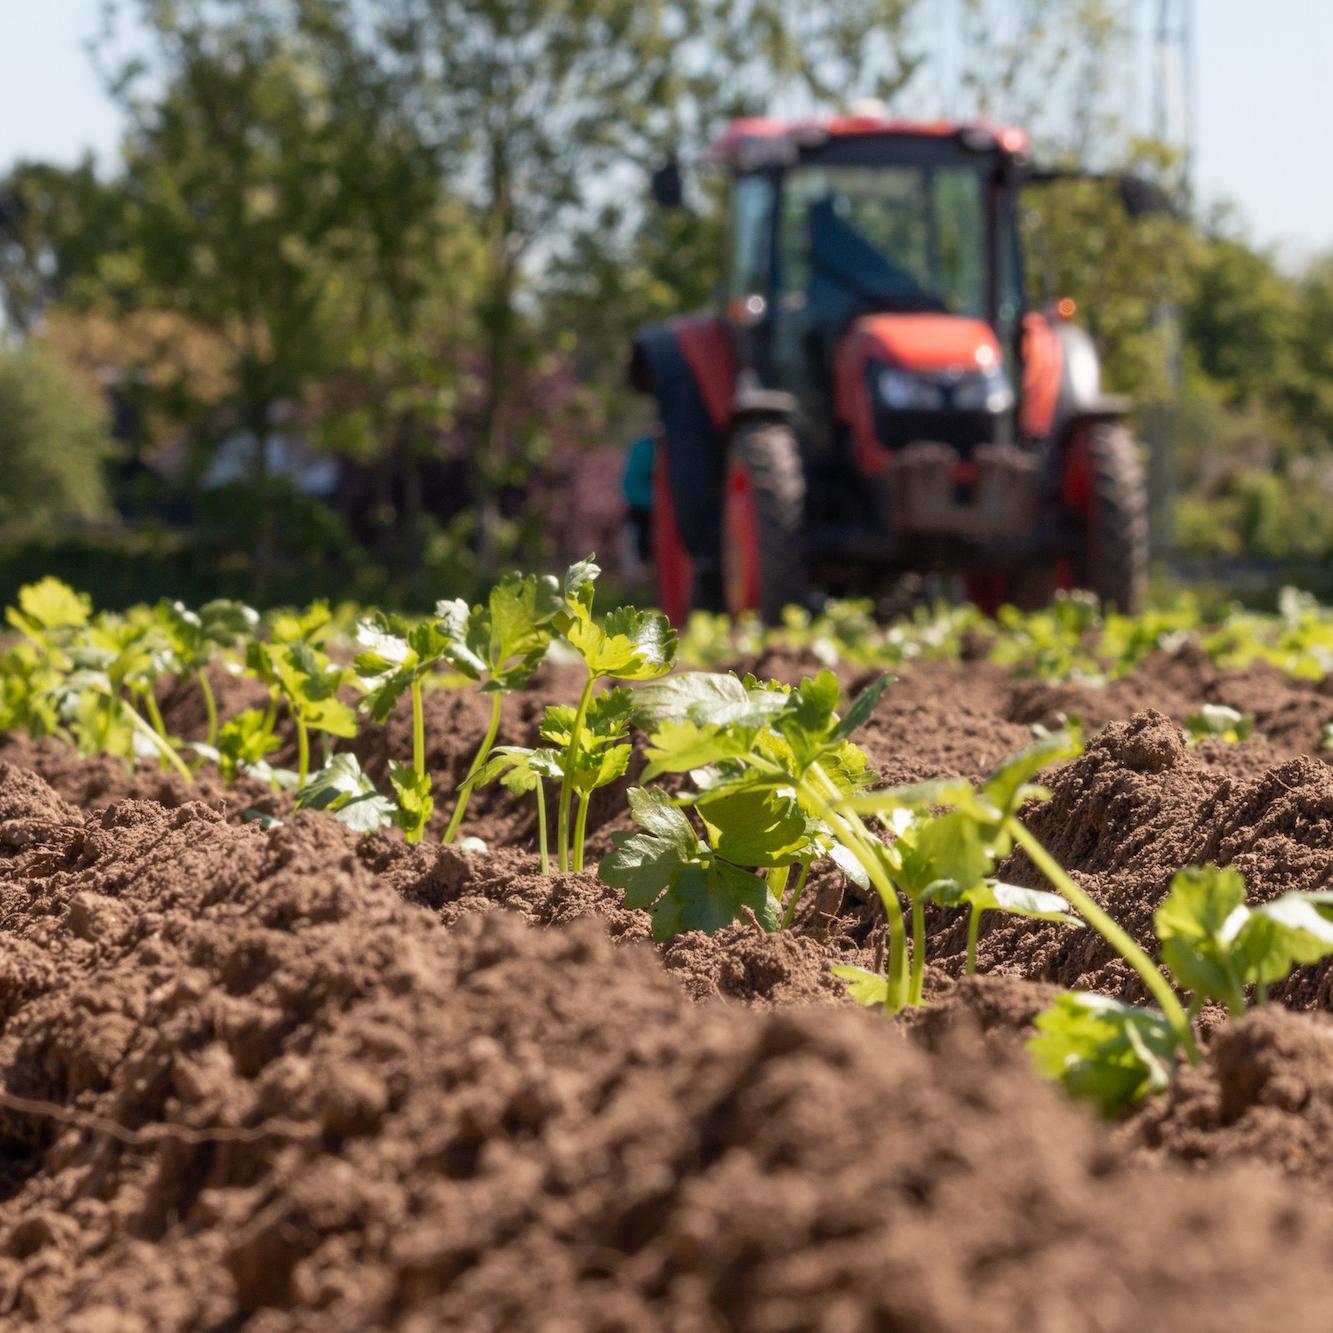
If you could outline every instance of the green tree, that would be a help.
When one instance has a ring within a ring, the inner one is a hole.
[[[0,476],[0,523],[39,524],[55,520],[102,518],[109,512],[102,466],[111,452],[106,405],[97,394],[86,389],[52,353],[31,343],[15,350],[0,350],[0,454],[6,461]]]

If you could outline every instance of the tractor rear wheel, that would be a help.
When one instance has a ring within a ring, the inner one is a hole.
[[[1071,447],[1083,453],[1070,461],[1084,470],[1085,542],[1078,582],[1096,594],[1102,605],[1132,615],[1141,610],[1146,593],[1149,559],[1148,503],[1146,481],[1136,442],[1130,431],[1120,424],[1101,422],[1086,427]]]
[[[805,500],[805,479],[798,439],[790,426],[780,422],[764,421],[741,424],[732,435],[728,450],[724,480],[722,539],[722,576],[726,608],[732,616],[755,611],[766,622],[777,623],[785,606],[803,598],[804,569],[802,536]]]

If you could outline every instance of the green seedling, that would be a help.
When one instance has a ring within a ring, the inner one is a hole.
[[[587,706],[576,746],[577,709],[566,706],[548,706],[540,731],[541,738],[556,748],[561,788],[568,786],[577,798],[572,840],[572,868],[577,872],[583,869],[588,807],[593,792],[615,781],[626,773],[631,752],[628,736],[628,727],[633,705],[629,690],[617,687],[594,696]]]
[[[865,755],[849,738],[871,715],[890,679],[882,676],[839,715],[840,691],[836,677],[827,670],[794,688],[725,674],[697,673],[672,677],[640,687],[634,694],[636,719],[650,737],[644,781],[667,772],[692,772],[698,792],[689,798],[707,824],[743,811],[744,825],[731,827],[729,842],[711,838],[705,844],[732,864],[767,868],[769,897],[776,907],[792,865],[801,866],[801,876],[784,919],[790,920],[810,865],[826,848],[844,870],[881,893],[891,920],[891,957],[897,959],[905,983],[906,956],[901,911],[887,874],[882,843],[843,802],[869,782]],[[603,862],[602,877],[622,875],[619,861]],[[755,842],[746,859],[739,849],[742,830]]]
[[[286,705],[296,731],[298,752],[297,787],[306,786],[310,771],[310,733],[314,731],[345,739],[354,738],[357,730],[354,710],[337,696],[339,691],[349,678],[349,670],[332,662],[322,647],[331,619],[327,604],[319,601],[300,614],[284,614],[274,618],[270,641],[251,641],[246,648],[246,667],[269,688],[270,704],[264,716],[264,729],[272,734],[280,702]]]
[[[409,844],[420,842],[434,808],[430,778],[427,772],[423,694],[424,680],[447,659],[453,641],[441,623],[429,621],[415,626],[400,618],[380,612],[357,626],[356,639],[361,649],[352,666],[365,692],[360,706],[378,722],[384,723],[405,691],[409,695],[412,720],[412,763],[390,762],[390,780],[398,800],[397,820]]]
[[[560,870],[583,869],[583,842],[581,833],[571,838],[570,815],[577,776],[587,768],[583,752],[589,741],[587,724],[596,686],[603,680],[651,681],[672,671],[677,636],[664,615],[628,607],[617,608],[599,622],[593,616],[594,586],[600,570],[591,557],[568,568],[561,587],[562,604],[558,624],[561,635],[583,662],[587,672],[584,687],[569,726],[568,740],[563,753],[557,824],[557,845]]]
[[[535,794],[541,873],[545,875],[550,873],[544,780],[560,781],[563,776],[560,751],[544,748],[535,749],[513,746],[496,746],[483,766],[466,780],[465,787],[481,787],[498,779],[514,795]]]
[[[266,758],[281,745],[273,730],[273,710],[247,709],[229,719],[220,727],[216,751],[202,750],[204,756],[216,762],[226,783],[230,784],[243,773],[268,782],[276,788],[282,784],[280,776],[282,770],[273,770]]]
[[[177,670],[192,677],[204,701],[207,717],[206,746],[217,747],[220,726],[216,697],[207,675],[208,668],[223,652],[241,647],[254,636],[259,623],[258,613],[240,602],[227,600],[213,600],[194,612],[179,601],[161,601],[155,609],[154,618],[170,647],[175,659]]]
[[[380,794],[372,781],[362,770],[356,756],[350,753],[340,753],[332,756],[327,764],[312,776],[309,782],[296,791],[294,799],[295,808],[325,811],[358,833],[369,834],[395,821],[398,809],[394,802]]]
[[[1316,963],[1333,954],[1333,892],[1289,893],[1265,904],[1246,905],[1244,880],[1236,870],[1206,866],[1185,868],[1174,877],[1168,896],[1155,912],[1154,923],[1163,959],[1176,985],[1192,993],[1191,1018],[1209,999],[1224,1004],[1233,1018],[1245,1012],[1247,989],[1252,987],[1257,1004],[1266,1001],[1268,987],[1286,978],[1294,966]],[[1199,1055],[1187,1025],[1184,1035],[1167,1005],[1162,1014],[1079,993],[1066,993],[1037,1020],[1038,1035],[1028,1043],[1040,1071],[1063,1085],[1073,1095],[1091,1098],[1107,1116],[1169,1085],[1177,1067],[1181,1048],[1193,1062]],[[1175,1009],[1180,1007],[1168,985]]]
[[[988,910],[1033,919],[1058,922],[1078,928],[1084,926],[1082,920],[1070,912],[1066,900],[1056,893],[1004,883],[991,878],[986,878],[966,889],[956,882],[946,882],[935,887],[930,899],[944,906],[965,906],[969,909],[965,964],[965,976],[976,975],[976,957],[980,923],[983,915]]]
[[[1255,720],[1253,714],[1244,713],[1227,705],[1206,704],[1186,719],[1186,729],[1192,742],[1207,739],[1216,739],[1236,743],[1248,739],[1252,734]]]
[[[545,656],[565,608],[559,582],[548,576],[523,576],[516,573],[503,578],[491,591],[486,603],[469,607],[460,599],[440,602],[436,607],[437,627],[444,640],[443,658],[462,677],[480,684],[482,693],[491,696],[491,711],[488,726],[460,787],[453,812],[442,841],[454,842],[476,784],[469,780],[483,768],[499,733],[503,694],[526,685]]]
[[[1108,1117],[1143,1097],[1166,1090],[1175,1075],[1180,1037],[1172,1023],[1156,1011],[1132,1006],[1098,994],[1065,991],[1036,1021],[1037,1035],[1028,1042],[1038,1072],[1061,1085],[1071,1096],[1092,1101]]]
[[[22,728],[34,737],[68,735],[61,722],[55,688],[63,675],[73,668],[68,651],[75,639],[84,632],[91,619],[90,599],[50,576],[19,590],[18,605],[6,609],[6,621],[24,637],[0,657],[0,668],[3,672],[3,714],[0,723],[5,729]]]
[[[654,939],[666,940],[685,930],[715,931],[750,912],[767,931],[777,928],[780,905],[766,881],[746,866],[776,864],[801,850],[806,842],[806,821],[795,801],[770,792],[738,791],[708,800],[697,809],[709,837],[702,839],[686,813],[661,789],[632,788],[629,793],[630,808],[642,832],[613,834],[614,850],[599,865],[599,878],[625,892],[625,906],[650,911]]]

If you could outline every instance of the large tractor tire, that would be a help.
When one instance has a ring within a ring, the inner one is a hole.
[[[805,500],[805,477],[797,438],[791,427],[780,422],[763,421],[740,424],[731,437],[725,467],[722,536],[722,578],[726,610],[733,616],[752,611],[769,623],[778,623],[785,605],[802,600],[804,589],[803,529]]]
[[[1120,424],[1103,422],[1086,426],[1072,447],[1085,455],[1077,461],[1084,473],[1085,542],[1078,582],[1096,594],[1103,606],[1128,614],[1138,614],[1145,600],[1149,561],[1148,499],[1146,481],[1136,442],[1130,431]]]

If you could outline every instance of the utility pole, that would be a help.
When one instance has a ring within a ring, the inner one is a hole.
[[[1195,106],[1194,25],[1193,0],[1148,0],[1151,37],[1151,135],[1157,140],[1176,149],[1180,155],[1183,204],[1188,215],[1194,202]],[[1169,386],[1164,400],[1151,405],[1144,423],[1149,446],[1150,523],[1154,550],[1159,559],[1170,559],[1175,544],[1174,521],[1177,488],[1176,463],[1183,393],[1183,353],[1180,314],[1169,293],[1163,290],[1153,318],[1166,349]]]

